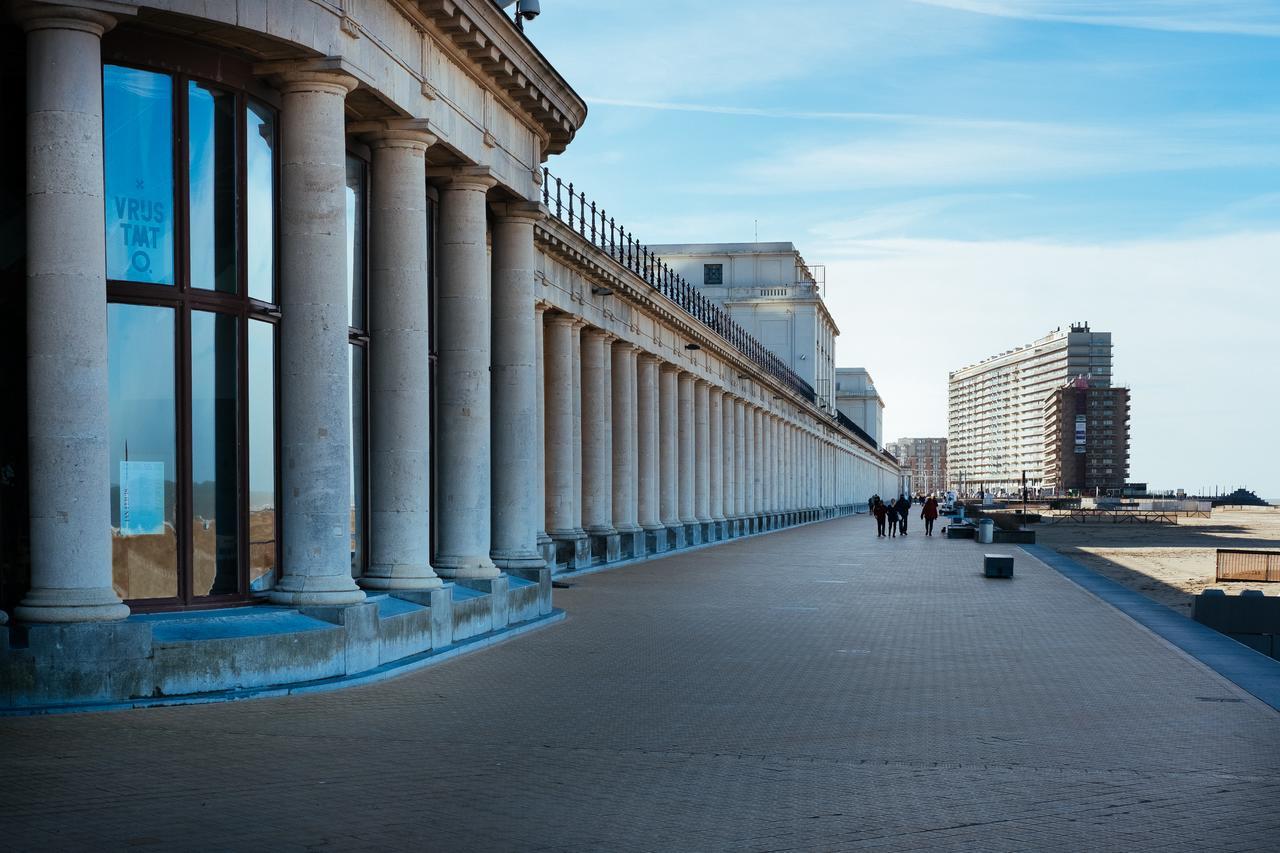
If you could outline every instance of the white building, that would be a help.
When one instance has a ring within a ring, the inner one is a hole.
[[[979,490],[1012,493],[1020,489],[1024,471],[1028,487],[1039,488],[1044,475],[1045,426],[1044,405],[1050,394],[1076,376],[1089,376],[1090,386],[1104,388],[1111,386],[1112,348],[1110,332],[1092,332],[1087,324],[1075,324],[1064,330],[1060,328],[1033,342],[949,373],[948,477],[951,484],[970,494]]]
[[[808,266],[793,242],[769,242],[759,243],[669,244],[649,247],[687,281],[724,309],[744,328],[815,389],[819,407],[834,412],[834,341],[839,332],[823,301],[824,268]]]
[[[884,403],[875,387],[873,379],[865,367],[835,369],[835,405],[838,411],[873,438],[877,446],[882,445]]]

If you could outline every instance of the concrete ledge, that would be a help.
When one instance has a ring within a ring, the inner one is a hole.
[[[489,579],[464,579],[437,589],[374,594],[361,604],[298,609],[263,605],[209,611],[135,615],[121,622],[6,626],[0,629],[0,713],[23,713],[207,701],[209,696],[285,695],[299,685],[350,679],[473,642],[476,638],[499,636],[518,626],[543,622],[552,614],[551,571],[545,567]]]

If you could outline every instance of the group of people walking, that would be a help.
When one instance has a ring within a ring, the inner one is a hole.
[[[897,500],[883,501],[879,495],[873,495],[870,501],[870,509],[877,522],[877,538],[887,537],[894,538],[900,533],[903,537],[908,535],[908,521],[913,501],[903,493]],[[934,523],[939,515],[937,499],[930,495],[923,502],[920,517],[924,520],[926,536],[932,536]]]

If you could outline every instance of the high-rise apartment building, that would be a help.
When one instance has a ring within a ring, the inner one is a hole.
[[[948,477],[951,484],[967,494],[978,491],[1017,493],[1025,472],[1027,486],[1039,490],[1044,479],[1045,437],[1045,400],[1075,376],[1086,376],[1093,388],[1111,387],[1112,359],[1111,332],[1093,332],[1087,324],[1073,324],[1065,330],[1060,328],[1033,342],[949,373],[948,428]]]
[[[1044,406],[1045,450],[1042,490],[1061,495],[1121,495],[1127,480],[1129,461],[1129,389],[1121,387],[1092,387],[1087,379],[1082,376],[1051,393]]]
[[[898,458],[903,467],[911,471],[914,492],[927,494],[945,491],[947,487],[947,438],[931,437],[929,438],[902,438],[897,441],[886,444],[886,450]]]

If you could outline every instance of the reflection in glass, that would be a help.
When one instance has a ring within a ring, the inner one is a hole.
[[[348,156],[346,162],[346,202],[347,250],[346,254],[349,308],[349,327],[364,329],[364,258],[366,178],[365,164],[357,158]]]
[[[171,598],[178,596],[176,505],[176,427],[174,313],[169,308],[111,303],[108,307],[108,351],[113,582],[117,594],[124,600]]]
[[[235,97],[230,93],[189,81],[188,88],[190,258],[191,282],[192,287],[236,293],[236,227]]]
[[[191,315],[191,423],[193,596],[233,594],[238,590],[238,541],[239,523],[237,477],[238,361],[238,321],[235,316],[194,310]]]
[[[351,568],[353,577],[359,577],[363,574],[365,541],[363,535],[364,529],[366,460],[364,423],[365,401],[365,364],[366,352],[362,346],[349,346],[350,391],[349,424],[351,455],[351,474],[350,491],[351,513]]]
[[[106,222],[107,275],[108,279],[167,284],[174,284],[174,176],[172,142],[172,79],[166,75],[109,65],[104,68],[104,166]]]
[[[252,591],[265,591],[274,587],[277,550],[275,444],[275,385],[274,366],[275,328],[272,324],[251,320],[248,333],[249,507],[249,584]]]
[[[274,174],[275,122],[274,114],[268,107],[249,101],[246,116],[247,193],[246,232],[248,293],[251,298],[274,303],[274,238],[275,233]]]

